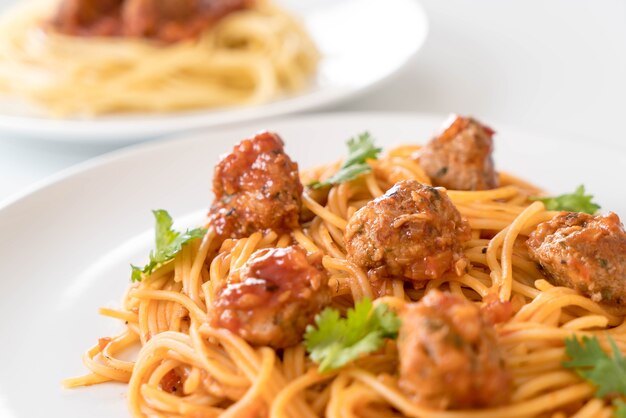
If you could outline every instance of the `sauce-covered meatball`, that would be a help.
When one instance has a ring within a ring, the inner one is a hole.
[[[400,362],[399,369],[399,387],[419,405],[442,409],[458,409],[499,405],[507,402],[511,394],[511,379],[504,366],[497,342],[494,328],[483,316],[478,306],[456,295],[440,292],[435,290],[428,293],[420,302],[407,305],[401,315],[402,325],[399,333],[398,346]]]
[[[540,225],[531,233],[527,242],[531,257],[547,271],[553,283],[575,289],[588,296],[595,301],[622,307],[626,305],[626,233],[618,216],[614,213],[602,216],[595,216],[583,213],[563,213]]]
[[[122,4],[123,0],[65,0],[61,2],[53,23],[58,30],[64,33],[76,35],[81,35],[89,32],[88,27],[102,35],[111,35],[115,33],[117,29],[116,17]]]
[[[222,237],[246,237],[257,231],[272,230],[280,233],[298,227],[303,187],[299,179],[298,166],[284,151],[284,144],[280,137],[273,133],[263,132],[250,139],[245,139],[235,146],[233,152],[223,157],[215,168],[213,184],[215,199],[209,213],[209,221]]]
[[[115,36],[138,37],[156,39],[167,42],[174,42],[195,37],[226,15],[234,11],[250,7],[255,0],[92,0],[63,0],[52,23],[57,31],[74,36]]]
[[[496,188],[499,184],[499,179],[492,159],[494,131],[471,118],[454,116],[443,131],[420,150],[416,153],[416,159],[431,179],[434,185],[443,187],[453,190],[483,190]]]
[[[307,325],[313,323],[315,315],[330,302],[330,290],[328,286],[328,277],[321,263],[321,254],[309,255],[300,247],[293,246],[285,248],[258,249],[240,270],[233,272],[222,282],[213,284],[211,290],[210,322],[212,326],[229,329],[252,344],[283,348],[299,343]]]
[[[157,38],[167,42],[172,42],[194,37],[212,25],[221,18],[234,11],[249,7],[252,0],[147,0],[126,0],[122,12],[124,27],[124,36]]]
[[[447,195],[445,190],[421,184],[415,181],[405,180],[396,184],[383,195],[369,203],[354,214],[349,220],[345,234],[345,240],[348,259],[355,264],[370,270],[370,277],[383,278],[399,278],[411,281],[419,281],[439,278],[446,272],[452,270],[461,275],[467,263],[462,251],[462,243],[470,238],[470,229],[468,224],[462,217]]]

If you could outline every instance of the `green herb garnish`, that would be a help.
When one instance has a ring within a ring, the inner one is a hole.
[[[611,336],[607,336],[612,349],[612,357],[604,352],[597,337],[582,337],[582,343],[575,337],[565,338],[565,344],[566,354],[572,359],[562,363],[563,367],[574,369],[577,374],[595,386],[597,398],[622,396],[626,396],[626,361],[619,348]],[[626,404],[621,398],[616,398],[611,402],[615,408],[612,418],[626,418]]]
[[[306,348],[313,360],[318,363],[320,372],[324,372],[342,367],[346,364],[364,354],[376,351],[383,346],[385,338],[396,339],[400,325],[400,320],[395,312],[389,310],[387,306],[382,303],[372,310],[372,300],[364,299],[355,305],[354,309],[349,309],[346,318],[341,318],[339,311],[331,308],[324,309],[315,319],[315,326],[309,325],[304,336]]]
[[[142,268],[137,266],[131,265],[132,270],[131,279],[133,282],[140,281],[145,277],[151,274],[159,267],[165,263],[173,259],[176,255],[181,250],[182,246],[195,239],[203,237],[206,234],[207,230],[203,228],[198,228],[181,233],[172,229],[173,222],[171,217],[167,211],[163,210],[154,210],[153,212],[155,219],[155,249],[151,251],[149,257],[150,261]]]
[[[323,182],[315,181],[309,184],[309,187],[316,189],[349,181],[354,179],[363,174],[370,172],[371,168],[365,161],[369,159],[377,159],[378,155],[383,149],[375,147],[373,139],[367,131],[347,141],[348,153],[347,159],[343,163],[338,172]]]
[[[615,408],[616,408],[613,413],[613,418],[626,418],[626,404],[623,400],[619,399],[615,399],[612,403]]]
[[[612,357],[603,351],[597,338],[584,336],[581,343],[576,337],[566,338],[565,343],[566,354],[572,359],[562,363],[563,367],[574,369],[577,374],[597,387],[595,396],[599,398],[609,395],[613,396],[620,395],[626,395],[626,360],[615,342],[610,336],[608,337],[613,353]]]
[[[554,197],[542,197],[534,196],[529,199],[543,202],[547,210],[556,211],[583,212],[590,214],[595,214],[600,207],[597,203],[592,202],[593,196],[591,195],[585,195],[585,189],[584,185],[580,185],[575,191],[574,193],[561,195]]]

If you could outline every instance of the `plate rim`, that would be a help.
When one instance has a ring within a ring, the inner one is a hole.
[[[269,124],[276,123],[300,123],[315,119],[373,118],[398,119],[405,119],[416,118],[443,121],[450,115],[436,112],[387,111],[343,111],[339,112],[319,112],[295,115],[285,115],[281,117],[246,122],[239,125],[227,125],[211,129],[207,128],[173,134],[150,141],[136,143],[104,153],[68,167],[35,182],[21,190],[0,200],[0,218],[7,209],[20,204],[30,197],[47,189],[82,174],[114,162],[119,159],[130,158],[134,155],[165,147],[174,146],[181,142],[192,142],[198,138],[208,135],[218,135],[224,131],[244,129],[248,127],[255,130],[259,123]],[[538,133],[533,129],[529,130],[495,120],[490,118],[487,124],[498,127],[496,132],[500,130],[560,142],[571,142],[581,145],[592,145],[626,158],[626,150],[614,144],[605,142],[594,142],[590,139],[576,136],[567,138],[563,135],[548,133]]]

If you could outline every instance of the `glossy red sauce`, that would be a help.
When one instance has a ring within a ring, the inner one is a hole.
[[[245,277],[242,282],[229,284],[222,294],[222,298],[216,301],[216,305],[222,304],[241,309],[253,309],[258,306],[271,307],[278,305],[287,298],[307,297],[304,293],[310,292],[309,285],[319,272],[308,264],[302,254],[289,249],[281,248],[274,248],[265,252],[262,256],[256,258],[240,276]]]
[[[305,250],[296,246],[284,248],[271,248],[258,250],[252,254],[243,268],[230,274],[227,278],[217,281],[212,291],[212,301],[209,315],[211,326],[228,329],[255,345],[268,345],[278,349],[298,344],[307,325],[312,323],[315,316],[330,301],[330,291],[327,284],[328,277],[323,267],[321,254],[307,254]]]
[[[161,388],[166,392],[170,393],[174,393],[178,392],[182,383],[181,377],[179,375],[174,369],[172,369],[162,377],[160,384]]]
[[[229,13],[250,7],[255,0],[63,0],[51,24],[56,31],[70,35],[88,37],[92,36],[148,38],[166,42],[173,42],[196,37]]]
[[[101,352],[102,352],[111,341],[112,339],[109,337],[103,337],[98,340],[98,345]]]
[[[445,127],[443,131],[440,135],[446,139],[450,139],[457,135],[468,127],[472,123],[478,123],[470,118],[457,115],[452,115],[444,124]],[[488,126],[479,122],[478,124],[487,135],[492,136],[495,134],[495,130]]]

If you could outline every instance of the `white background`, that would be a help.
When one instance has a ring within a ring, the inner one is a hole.
[[[422,0],[430,22],[430,32],[424,48],[399,76],[364,96],[327,110],[334,111],[364,110],[409,111],[470,114],[497,127],[498,122],[514,125],[525,130],[563,138],[582,138],[589,141],[589,147],[599,141],[611,143],[626,151],[626,0]],[[0,137],[0,201],[24,190],[35,182],[70,165],[111,150],[111,146],[57,144]],[[626,167],[615,167],[616,179],[624,179]],[[0,0],[0,7],[6,7],[12,0]],[[581,160],[581,171],[586,168]],[[371,30],[377,30],[374,21]]]

